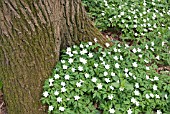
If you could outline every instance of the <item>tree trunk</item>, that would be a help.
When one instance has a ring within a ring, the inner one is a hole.
[[[71,45],[80,43],[82,41],[92,41],[94,37],[98,38],[99,42],[100,43],[104,44],[106,41],[97,29],[93,25],[91,21],[87,17],[80,0],[0,0],[0,78],[3,82],[3,90],[8,112],[8,114],[41,114],[46,113],[41,105],[40,99],[42,94],[42,87],[46,78],[48,78],[58,59],[59,59],[59,50]]]

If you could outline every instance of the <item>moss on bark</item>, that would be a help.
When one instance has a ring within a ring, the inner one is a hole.
[[[41,0],[37,1],[33,0],[26,1],[28,0],[1,0],[0,3],[1,7],[0,8],[0,62],[1,65],[0,70],[0,79],[2,79],[4,84],[3,86],[3,90],[8,112],[10,114],[41,114],[46,113],[40,103],[40,99],[42,92],[42,86],[46,78],[50,75],[51,71],[54,67],[59,57],[60,49],[70,46],[74,44],[78,44],[82,41],[93,41],[94,37],[98,38],[99,43],[103,44],[107,41],[93,25],[86,15],[86,14],[80,0],[53,0],[47,1]]]

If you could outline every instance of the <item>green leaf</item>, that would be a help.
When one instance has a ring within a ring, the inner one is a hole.
[[[134,88],[133,84],[127,83],[126,82],[125,87],[127,90],[133,90]]]
[[[1,90],[3,85],[1,79],[0,81],[0,88]]]
[[[119,88],[120,84],[116,82],[111,84],[113,85],[113,86],[117,88]]]

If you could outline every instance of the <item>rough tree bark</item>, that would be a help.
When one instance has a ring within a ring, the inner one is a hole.
[[[88,18],[83,8],[80,0],[0,0],[0,78],[3,82],[3,90],[7,107],[8,114],[41,114],[46,113],[41,105],[40,99],[42,92],[42,87],[45,79],[49,76],[59,57],[59,50],[71,45],[80,43],[82,41],[92,41],[94,37],[98,38],[100,43],[105,43],[106,41]]]

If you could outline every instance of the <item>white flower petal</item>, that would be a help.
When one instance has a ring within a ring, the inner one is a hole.
[[[63,112],[65,109],[65,108],[60,106],[59,109],[59,110]]]

